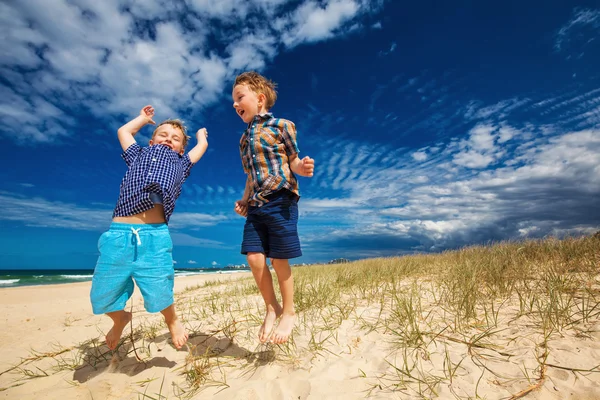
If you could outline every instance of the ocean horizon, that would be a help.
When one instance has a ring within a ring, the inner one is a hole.
[[[0,289],[14,287],[46,285],[61,284],[91,281],[93,276],[94,269],[13,269],[11,270],[0,270]],[[225,273],[248,272],[249,268],[239,268],[224,267],[220,268],[175,268],[175,277],[214,273]]]

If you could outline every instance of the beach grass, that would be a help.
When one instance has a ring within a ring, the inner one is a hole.
[[[277,365],[288,371],[310,371],[327,361],[345,360],[363,389],[360,396],[398,396],[390,398],[521,398],[543,389],[544,385],[560,386],[556,379],[549,383],[548,374],[559,370],[600,383],[600,365],[577,366],[560,363],[558,344],[567,337],[585,350],[600,327],[600,237],[559,238],[493,243],[440,253],[369,259],[343,264],[294,267],[295,303],[298,320],[291,340],[281,345],[259,344],[256,337],[264,313],[262,301],[252,278],[233,280],[215,280],[187,288],[176,295],[176,306],[190,334],[186,356],[169,369],[169,376],[140,383],[145,389],[137,392],[138,398],[194,398],[204,391],[214,394],[231,390],[231,380],[250,379],[264,368]],[[125,331],[119,348],[113,353],[98,338],[43,354],[33,353],[9,370],[0,373],[14,376],[13,386],[61,372],[88,369],[101,372],[124,360],[150,365],[166,345],[166,328],[159,318],[146,314],[140,309],[135,311],[131,329]],[[63,324],[68,327],[79,322],[70,316]],[[369,346],[379,351],[369,352]]]

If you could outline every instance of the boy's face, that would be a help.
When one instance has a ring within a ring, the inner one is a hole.
[[[184,154],[183,141],[183,134],[180,129],[177,128],[172,125],[167,123],[158,127],[152,138],[149,143],[151,145],[160,144],[164,145],[168,147],[174,151],[180,154]]]
[[[235,108],[236,112],[245,123],[251,122],[255,115],[266,112],[264,104],[265,102],[265,94],[257,94],[250,89],[246,84],[240,84],[235,86],[232,93],[233,103],[233,107]]]

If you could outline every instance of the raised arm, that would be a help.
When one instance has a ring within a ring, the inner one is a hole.
[[[205,152],[208,146],[207,138],[208,136],[207,130],[204,128],[202,128],[197,131],[196,135],[197,139],[197,145],[189,151],[188,155],[192,163],[198,162]]]
[[[154,115],[154,110],[151,105],[147,105],[140,111],[140,115],[118,129],[118,138],[120,143],[123,150],[124,151],[135,142],[134,136],[141,128],[147,124],[155,124],[152,118]]]

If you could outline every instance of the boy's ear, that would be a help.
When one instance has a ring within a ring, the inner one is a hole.
[[[262,104],[266,104],[266,95],[263,93],[259,93],[257,97],[260,103],[261,102]]]

